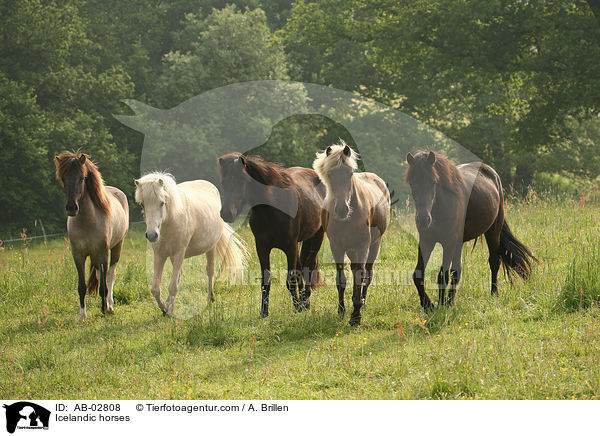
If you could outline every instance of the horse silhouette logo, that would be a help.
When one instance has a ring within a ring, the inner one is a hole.
[[[2,405],[6,410],[6,428],[9,433],[14,433],[17,428],[22,429],[48,429],[51,412],[45,408],[34,403],[22,401],[23,402],[17,402],[10,405]]]

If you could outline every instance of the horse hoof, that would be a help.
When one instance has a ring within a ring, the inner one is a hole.
[[[346,314],[346,309],[343,307],[338,307],[338,315],[342,317]]]
[[[430,301],[423,304],[423,308],[426,313],[430,313],[434,311],[435,307],[431,301]]]
[[[167,311],[164,309],[162,309],[162,313],[165,318],[167,315]]]
[[[351,327],[352,326],[359,326],[361,322],[361,319],[359,318],[351,318],[349,323]]]

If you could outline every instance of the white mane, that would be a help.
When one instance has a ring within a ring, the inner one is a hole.
[[[180,213],[183,209],[183,205],[179,191],[175,179],[171,174],[162,172],[153,172],[145,175],[136,181],[135,202],[140,203],[145,202],[154,204],[163,201],[167,207],[168,213]]]
[[[327,187],[329,191],[330,184],[328,175],[329,171],[338,166],[345,165],[349,167],[354,171],[358,168],[357,162],[359,158],[358,153],[351,149],[350,156],[347,156],[343,153],[344,149],[347,145],[344,141],[340,139],[340,144],[334,144],[327,148],[331,150],[327,156],[327,150],[316,154],[316,158],[313,163],[313,168],[321,180]]]

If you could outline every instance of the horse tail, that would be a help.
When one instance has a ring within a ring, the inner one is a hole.
[[[526,280],[531,274],[532,262],[537,262],[538,260],[532,253],[529,248],[515,238],[506,221],[504,222],[500,235],[500,240],[499,253],[504,270],[509,279],[515,274]]]
[[[243,271],[246,266],[249,255],[246,246],[240,239],[232,228],[225,222],[222,233],[216,247],[217,254],[221,261],[222,270],[226,272],[228,277],[235,282],[239,282],[243,275]]]
[[[312,273],[311,278],[311,286],[316,288],[324,285],[324,280],[321,274],[320,273],[318,266],[318,256],[315,260],[315,267]]]
[[[99,282],[97,276],[97,270],[91,263],[90,266],[89,271],[90,275],[88,280],[87,289],[87,293],[90,295],[98,295],[99,291]]]

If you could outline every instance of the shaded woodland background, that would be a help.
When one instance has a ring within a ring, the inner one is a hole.
[[[0,0],[0,237],[17,236],[24,227],[36,234],[35,219],[42,219],[48,232],[65,230],[64,198],[54,175],[53,156],[66,149],[80,149],[93,155],[107,183],[119,187],[131,198],[134,177],[138,177],[143,135],[119,123],[112,115],[132,113],[120,100],[133,98],[164,110],[205,91],[244,80],[285,79],[320,84],[358,93],[408,114],[448,136],[495,167],[514,196],[524,196],[531,190],[574,196],[596,189],[600,167],[600,1],[393,0],[325,0],[321,1],[253,0],[226,2],[215,0],[148,1],[87,0]],[[322,116],[298,116],[284,120],[274,128],[270,140],[256,152],[283,164],[310,166],[315,152],[341,137],[352,143],[343,127]]]

